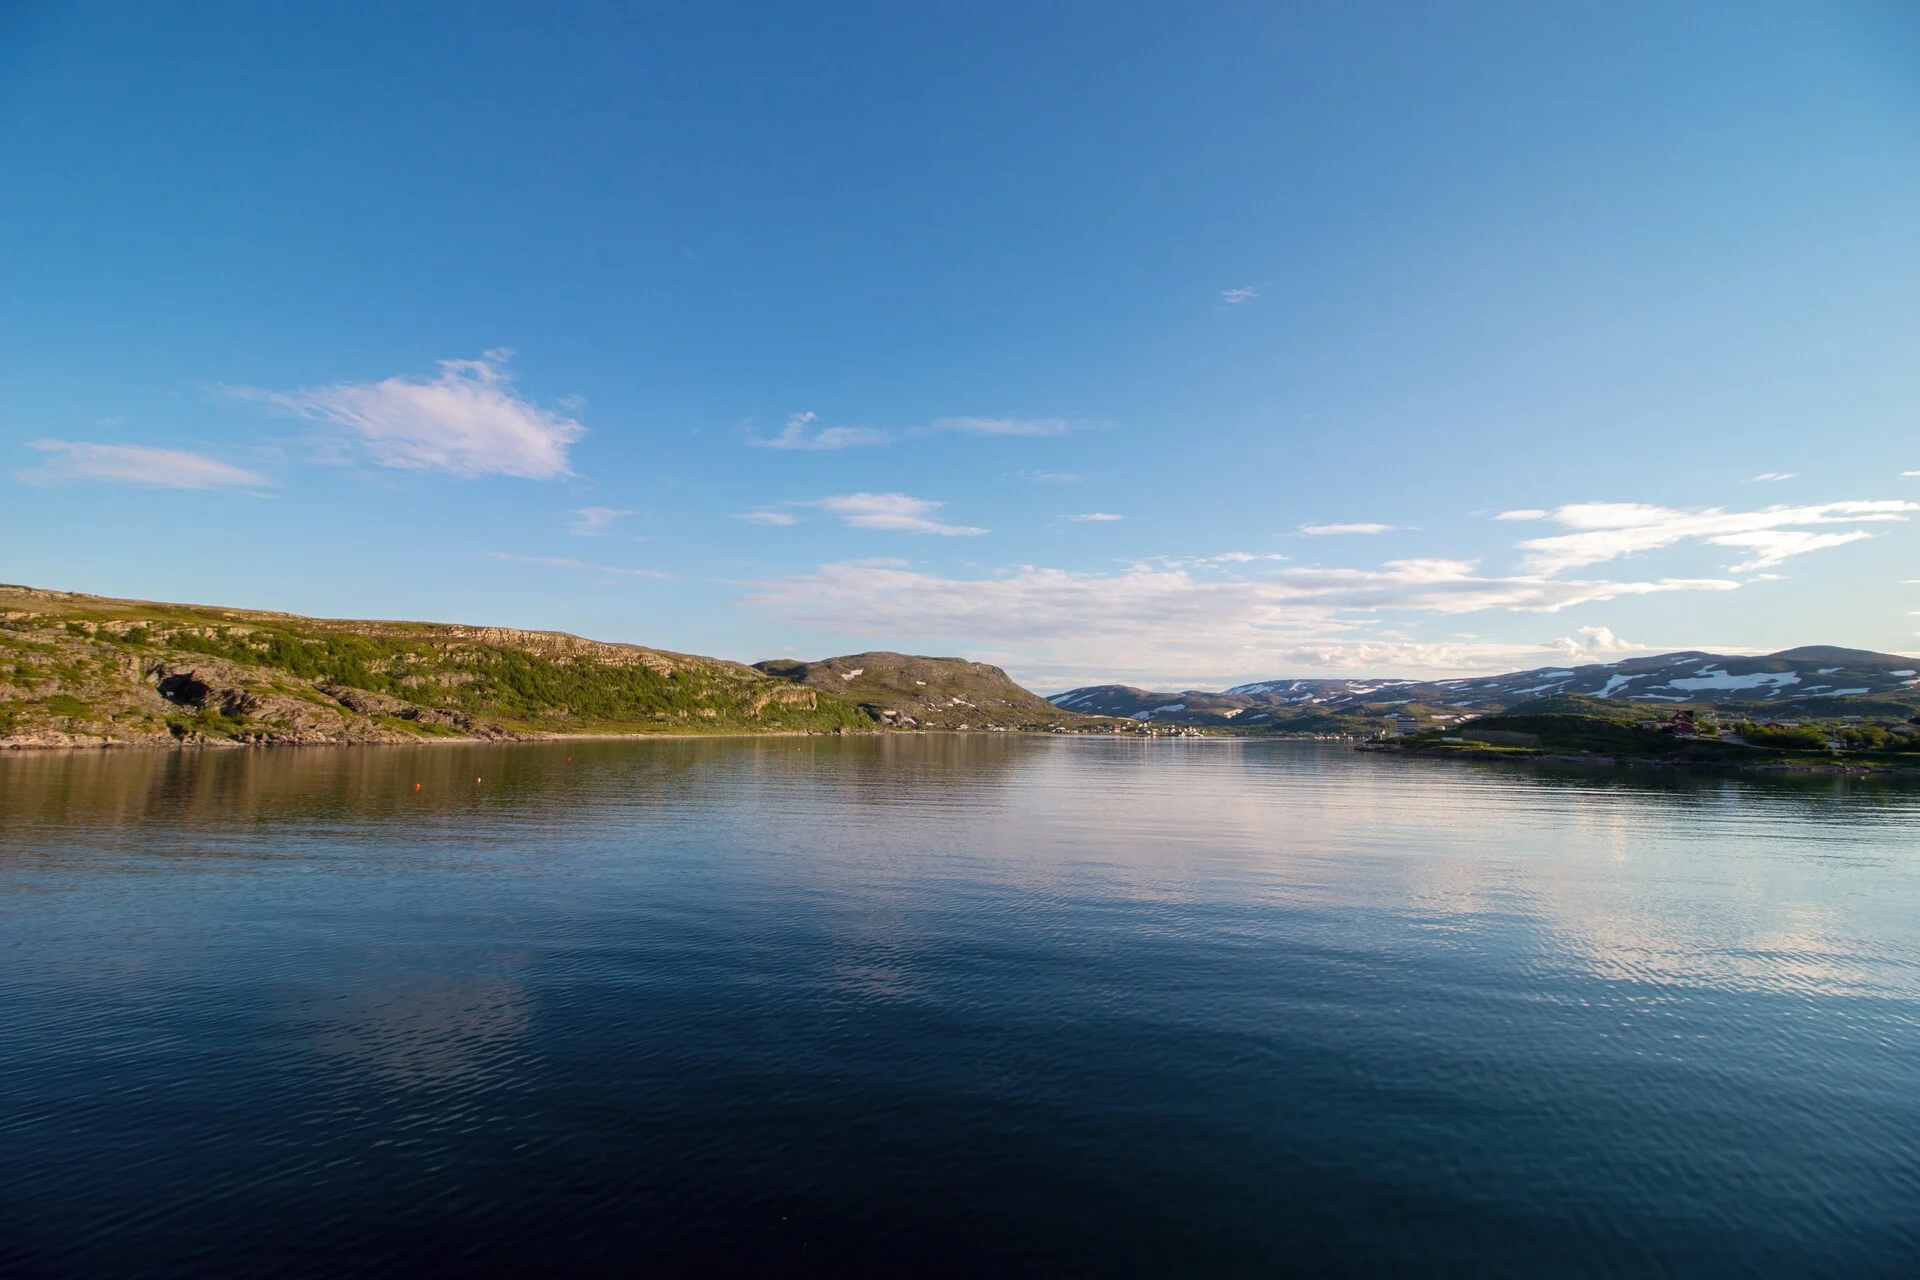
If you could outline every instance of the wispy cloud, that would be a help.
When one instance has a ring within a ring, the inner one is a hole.
[[[1123,516],[1119,514],[1102,512],[1085,513],[1060,515],[1058,519],[1070,522],[1114,522],[1123,520]]]
[[[1298,533],[1309,536],[1375,535],[1394,530],[1395,526],[1382,523],[1361,522],[1357,523],[1341,523],[1303,524],[1298,527]]]
[[[822,451],[885,445],[904,438],[923,437],[946,432],[999,437],[1038,437],[1059,436],[1093,425],[1082,421],[1059,418],[1029,418],[961,416],[939,418],[927,424],[895,429],[858,426],[817,426],[818,416],[811,411],[791,415],[778,435],[768,438],[748,435],[749,444],[770,449]]]
[[[1196,569],[1215,570],[1267,561],[1279,562],[1289,560],[1287,555],[1275,553],[1264,554],[1235,551],[1209,556],[1196,556],[1176,557],[1158,556],[1132,562],[1136,569],[1153,570],[1169,570]]]
[[[1510,663],[1521,653],[1545,655],[1543,647],[1489,642],[1430,644],[1380,632],[1371,616],[1391,610],[1454,614],[1493,609],[1551,613],[1582,603],[1674,591],[1736,589],[1739,583],[1724,580],[1580,581],[1480,576],[1470,561],[1402,560],[1374,569],[1287,569],[1260,576],[1197,577],[1187,569],[1140,565],[1111,575],[1026,566],[989,578],[949,578],[899,565],[828,563],[811,573],[755,584],[747,602],[786,623],[887,643],[958,641],[1027,669],[1086,678],[1149,678],[1276,674],[1303,669],[1463,669]]]
[[[633,515],[634,511],[591,506],[571,512],[575,519],[568,524],[568,532],[574,536],[591,537],[604,536],[620,519]]]
[[[879,493],[859,492],[826,498],[812,504],[840,517],[845,524],[854,528],[952,536],[976,536],[988,533],[987,529],[949,524],[934,518],[932,513],[944,506],[943,502],[918,499],[902,493]]]
[[[515,393],[506,363],[511,353],[500,348],[487,352],[481,360],[441,360],[439,375],[424,379],[397,376],[370,383],[341,383],[280,393],[247,387],[226,388],[236,396],[270,404],[309,419],[345,428],[376,464],[395,468],[442,471],[461,478],[497,475],[547,480],[571,474],[568,449],[587,433],[577,420],[540,406]]]
[[[854,447],[885,445],[893,439],[892,433],[878,428],[841,426],[814,428],[818,416],[811,411],[790,415],[780,434],[771,438],[748,437],[751,444],[761,447],[786,450],[836,450]]]
[[[935,420],[932,425],[935,430],[950,431],[989,436],[1040,437],[1065,435],[1090,424],[1073,420],[1054,418],[1037,419],[984,417],[948,417]]]
[[[1493,518],[1502,521],[1529,521],[1543,519],[1548,516],[1549,512],[1543,509],[1518,509],[1501,512]]]
[[[1562,506],[1551,514],[1556,523],[1576,531],[1523,541],[1527,572],[1550,575],[1693,541],[1746,551],[1751,558],[1730,567],[1735,573],[1770,568],[1795,555],[1850,543],[1874,536],[1863,528],[1831,533],[1811,533],[1805,527],[1899,521],[1920,508],[1920,503],[1901,501],[1848,501],[1796,507],[1776,506],[1753,512],[1726,512],[1719,508],[1685,511],[1648,504],[1595,502]]]
[[[1908,470],[1901,473],[1902,477],[1920,477],[1920,470]]]
[[[486,553],[492,558],[508,562],[649,579],[671,579],[675,575],[657,570],[625,568],[592,563],[566,557],[538,556],[496,551]]]
[[[791,526],[798,523],[798,517],[791,513],[762,509],[731,514],[730,518],[751,524],[767,526]]]
[[[198,490],[266,487],[271,483],[266,477],[201,453],[133,445],[94,443],[43,438],[28,442],[28,447],[47,455],[40,466],[14,472],[17,479],[39,487],[82,481],[134,484],[147,487]]]
[[[1436,644],[1399,629],[1410,620],[1490,611],[1543,615],[1615,600],[1663,594],[1738,590],[1742,581],[1720,577],[1599,578],[1573,575],[1587,566],[1690,541],[1739,550],[1749,582],[1771,577],[1756,571],[1791,557],[1871,536],[1860,524],[1905,520],[1920,502],[1853,501],[1750,512],[1685,511],[1646,504],[1589,503],[1503,514],[1514,519],[1552,519],[1569,532],[1523,540],[1524,563],[1516,574],[1486,573],[1472,560],[1436,557],[1392,560],[1367,569],[1283,565],[1284,557],[1235,551],[1211,556],[1153,558],[1110,572],[1082,572],[1027,565],[984,576],[949,577],[896,561],[826,563],[810,573],[755,583],[747,602],[784,622],[885,645],[957,643],[971,655],[1044,679],[1207,682],[1205,676],[1256,677],[1305,670],[1394,672],[1500,669],[1547,661],[1602,660],[1644,648],[1596,625],[1550,640],[1517,642],[1461,636]],[[915,504],[892,514],[926,520],[926,507],[902,495],[850,495],[857,500]]]
[[[1037,483],[1070,485],[1082,483],[1086,478],[1085,472],[1054,471],[1024,471],[1019,473],[1017,477]]]
[[[1252,287],[1238,287],[1224,290],[1221,295],[1224,301],[1230,305],[1240,304],[1257,298],[1259,295],[1256,289]]]
[[[1777,472],[1764,472],[1749,478],[1749,482],[1777,482],[1792,478],[1797,473]]]

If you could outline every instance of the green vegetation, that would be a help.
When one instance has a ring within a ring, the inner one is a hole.
[[[1495,755],[1522,757],[1582,755],[1620,759],[1715,765],[1913,767],[1920,764],[1920,725],[1899,721],[1883,723],[1819,722],[1804,724],[1755,723],[1707,708],[1689,708],[1693,730],[1640,708],[1571,694],[1522,704],[1503,713],[1479,717],[1448,730],[1430,730],[1398,740],[1403,749],[1421,753]]]
[[[1828,749],[1828,734],[1811,727],[1788,727],[1742,726],[1741,738],[1753,746],[1790,750],[1823,751]]]
[[[1110,732],[1114,721],[1067,712],[1014,683],[1001,668],[957,658],[927,657],[877,651],[807,662],[782,658],[757,664],[758,670],[800,688],[855,701],[872,718],[893,727],[927,729],[986,728],[1019,729],[1096,729]]]
[[[409,623],[333,621],[0,587],[0,732],[19,740],[57,742],[70,733],[135,741],[398,741],[460,736],[501,737],[583,732],[845,732],[873,729],[873,720],[851,699],[831,689],[802,689],[741,664],[547,633]]]

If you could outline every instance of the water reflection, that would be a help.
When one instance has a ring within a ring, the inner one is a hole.
[[[1920,787],[1840,778],[1756,778],[1383,760],[1317,744],[1076,740],[934,735],[294,750],[13,754],[0,767],[0,1223],[0,1270],[405,1270],[435,1222],[465,1242],[471,1267],[593,1266],[616,1239],[673,1267],[770,1269],[822,1250],[848,1269],[1043,1269],[1075,1259],[1102,1270],[1457,1269],[1875,1271],[1920,1245]]]

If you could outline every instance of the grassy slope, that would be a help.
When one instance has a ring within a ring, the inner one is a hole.
[[[956,658],[931,658],[887,652],[871,652],[810,662],[783,659],[757,663],[758,669],[802,687],[839,694],[880,712],[895,712],[912,717],[919,727],[939,729],[996,727],[1011,728],[1110,728],[1113,720],[1063,711],[1012,681],[1001,668]]]
[[[835,693],[794,687],[741,664],[550,633],[405,622],[341,621],[0,587],[0,739],[17,743],[114,740],[403,741],[424,737],[643,731],[827,731],[872,727],[853,701]]]

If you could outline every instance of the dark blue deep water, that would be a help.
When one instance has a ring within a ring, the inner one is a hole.
[[[1580,773],[1382,759],[1312,744],[1034,739],[979,735],[207,753],[25,754],[0,759],[0,1271],[15,1275],[628,1273],[1920,1275],[1920,790],[1865,781]]]

